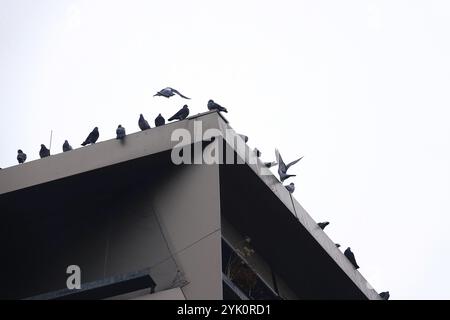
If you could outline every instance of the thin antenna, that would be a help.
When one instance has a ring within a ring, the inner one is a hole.
[[[52,134],[53,130],[51,130],[50,138],[49,149],[50,150],[51,150],[52,140]]]

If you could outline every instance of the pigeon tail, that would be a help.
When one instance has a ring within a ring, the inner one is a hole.
[[[289,175],[285,174],[287,175],[282,175],[280,178],[281,182],[285,181],[287,179],[292,177],[296,177],[296,175]]]

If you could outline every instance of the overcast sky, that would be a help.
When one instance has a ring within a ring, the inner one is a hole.
[[[139,112],[152,121],[161,112],[167,119],[186,102],[179,98],[153,98],[154,92],[170,85],[193,99],[189,103],[191,114],[203,112],[210,97],[228,109],[227,118],[234,129],[249,136],[249,144],[261,150],[263,160],[274,160],[274,148],[278,147],[286,161],[305,156],[291,171],[297,174],[295,196],[316,221],[331,221],[325,232],[344,248],[351,246],[363,274],[378,292],[390,290],[392,299],[450,299],[450,125],[450,37],[450,1],[440,1],[340,1],[330,0],[256,1],[230,0],[224,1],[0,0],[0,168],[16,165],[16,152],[20,147],[30,159],[37,159],[41,142],[48,145],[51,129],[53,133],[52,153],[60,152],[64,139],[78,147],[95,125],[99,127],[101,140],[113,138],[119,122],[130,133],[136,131]]]

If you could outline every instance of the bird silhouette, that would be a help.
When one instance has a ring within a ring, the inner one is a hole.
[[[162,118],[161,112],[155,119],[155,125],[156,127],[161,126],[165,124],[165,120],[163,116]]]
[[[385,291],[387,292],[381,292],[379,295],[381,298],[385,300],[389,300],[390,296],[390,295],[389,291]]]
[[[141,113],[138,121],[138,123],[139,127],[142,131],[150,129],[150,126],[147,120],[146,121],[142,114]]]
[[[227,113],[228,112],[227,109],[223,107],[216,103],[211,99],[210,101],[209,99],[207,106],[209,110],[216,110],[218,111]]]
[[[295,177],[297,175],[291,175],[287,174],[287,170],[293,165],[300,161],[303,157],[300,158],[294,161],[293,161],[286,165],[283,160],[281,156],[281,155],[277,149],[275,149],[276,160],[278,163],[278,172],[281,182],[291,177]]]
[[[275,161],[271,162],[264,162],[264,166],[267,168],[270,168],[277,165],[277,162],[273,162]]]
[[[168,98],[169,98],[175,95],[176,94],[185,99],[191,99],[183,95],[178,91],[170,87],[167,87],[157,92],[154,96],[162,96]]]
[[[321,222],[319,223],[318,224],[318,225],[322,230],[327,226],[329,225],[329,222]]]
[[[17,159],[19,163],[20,164],[24,163],[26,161],[27,157],[27,156],[23,151],[19,149],[18,152]]]
[[[290,193],[292,194],[295,190],[295,185],[294,183],[290,183],[290,184],[285,186],[285,187],[289,192]]]
[[[239,136],[243,139],[245,143],[247,143],[249,139],[248,136],[247,136],[243,134],[238,134],[238,136]]]
[[[62,148],[63,148],[63,152],[67,152],[72,150],[72,148],[69,143],[68,140],[65,140],[65,141]]]
[[[116,139],[122,140],[124,139],[126,134],[125,130],[124,126],[123,128],[119,123],[117,130],[116,128]]]
[[[90,133],[86,139],[86,140],[80,145],[85,146],[89,144],[95,144],[99,137],[99,134],[98,127],[95,127]]]
[[[177,120],[184,120],[189,114],[189,109],[187,105],[184,105],[179,111],[170,118],[169,117],[168,121]]]
[[[355,269],[359,269],[359,267],[357,263],[353,252],[352,252],[350,247],[349,247],[345,250],[344,254],[347,258],[352,264],[355,268]]]
[[[50,156],[50,150],[46,148],[47,147],[43,144],[41,144],[41,148],[39,152],[39,155],[41,159],[46,157]]]

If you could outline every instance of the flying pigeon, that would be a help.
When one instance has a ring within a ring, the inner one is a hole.
[[[289,192],[290,193],[292,194],[295,190],[295,186],[294,183],[290,183],[290,184],[285,186],[285,187]]]
[[[390,296],[389,291],[385,291],[387,292],[381,292],[379,295],[382,299],[387,300],[389,300]]]
[[[207,106],[209,110],[215,110],[227,113],[228,112],[226,108],[223,107],[216,103],[211,99],[210,101],[209,99]]]
[[[71,151],[72,149],[72,148],[68,142],[66,139],[63,145],[63,152]]]
[[[170,118],[169,117],[168,121],[177,120],[184,120],[189,114],[189,109],[187,105],[184,105],[182,109],[181,109],[174,115]]]
[[[289,175],[287,174],[287,170],[293,165],[300,161],[303,157],[300,158],[286,165],[283,160],[281,156],[281,155],[277,149],[275,149],[276,160],[278,163],[278,173],[280,177],[281,182],[291,177],[297,176],[295,175]]]
[[[337,243],[334,245],[338,248],[342,247],[341,246],[341,245]]]
[[[80,145],[85,146],[89,144],[95,144],[99,137],[99,134],[98,127],[95,127],[91,133],[90,133],[86,139],[86,140]]]
[[[19,149],[18,152],[17,159],[19,163],[20,164],[24,163],[26,161],[27,157],[27,156],[23,151]]]
[[[357,263],[354,255],[349,246],[345,251],[344,254],[347,258],[353,265],[357,270],[359,267]]]
[[[138,123],[139,127],[142,131],[150,129],[150,126],[147,120],[146,121],[142,114],[141,113],[139,119]]]
[[[161,126],[165,124],[165,119],[162,117],[161,112],[155,119],[155,125],[156,127]]]
[[[46,148],[47,147],[43,144],[41,144],[41,148],[39,152],[39,153],[41,159],[46,157],[50,156],[50,150]]]
[[[270,168],[278,164],[276,163],[278,162],[264,162],[264,166],[267,168]]]
[[[123,140],[126,134],[125,132],[125,128],[123,127],[119,124],[117,129],[116,130],[116,139]]]
[[[329,226],[329,222],[321,222],[319,224],[318,222],[318,226],[323,230],[328,224]]]
[[[186,97],[176,90],[170,87],[167,87],[157,92],[154,96],[162,96],[168,98],[169,98],[175,95],[176,94],[185,99],[191,99],[187,97]]]

